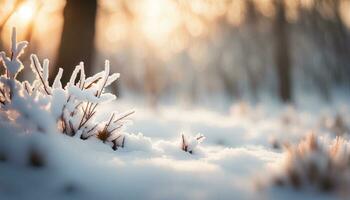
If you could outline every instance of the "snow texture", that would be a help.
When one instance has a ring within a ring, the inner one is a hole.
[[[299,175],[308,183],[307,163],[313,162],[323,175],[328,173],[326,163],[330,159],[334,165],[336,184],[349,183],[348,142],[350,116],[349,107],[337,104],[321,110],[307,110],[299,106],[263,105],[253,105],[243,102],[234,104],[229,112],[219,113],[200,108],[182,109],[170,106],[162,106],[156,111],[124,101],[114,102],[115,96],[105,92],[105,88],[118,78],[119,74],[110,74],[108,60],[105,64],[105,70],[91,77],[85,77],[83,62],[76,67],[68,84],[62,84],[60,80],[63,70],[59,70],[52,85],[48,83],[49,69],[49,60],[44,60],[42,64],[36,55],[30,55],[32,72],[37,76],[33,83],[16,81],[16,76],[23,67],[19,57],[28,42],[16,42],[16,34],[14,29],[12,39],[12,56],[6,57],[5,53],[1,52],[2,59],[6,72],[0,79],[0,199],[297,199],[337,199],[343,197],[342,189],[324,192],[304,186],[300,182],[299,187],[294,187],[292,182],[288,182],[288,169],[297,169]],[[302,140],[309,130],[314,130],[314,140]],[[318,147],[319,151],[314,150],[312,141],[324,141]],[[342,138],[336,146],[331,140],[337,136]],[[274,184],[281,179],[285,187]]]

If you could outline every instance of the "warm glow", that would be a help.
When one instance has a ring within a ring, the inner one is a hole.
[[[32,20],[32,19],[34,15],[35,7],[34,3],[30,2],[27,2],[21,6],[20,7],[16,13],[17,17],[23,22],[27,22],[31,20]]]
[[[10,15],[3,27],[1,34],[1,38],[4,46],[7,47],[11,45],[9,40],[7,40],[11,35],[12,26],[17,28],[17,38],[20,40],[32,40],[30,46],[33,47],[34,45],[41,51],[39,53],[48,57],[53,57],[55,56],[60,37],[63,20],[62,14],[65,3],[65,1],[59,0],[52,0],[48,1],[40,0],[26,0],[18,1],[19,3],[18,7],[14,5],[15,1],[8,1],[0,2],[0,21],[6,19],[6,15]],[[50,40],[50,44],[46,43],[49,34]]]
[[[151,0],[146,0],[141,7],[141,12],[139,17],[139,21],[141,28],[144,33],[146,37],[154,42],[159,41],[166,39],[169,34],[176,28],[179,23],[179,18],[180,18],[178,10],[176,6],[172,1],[166,0],[161,1]]]

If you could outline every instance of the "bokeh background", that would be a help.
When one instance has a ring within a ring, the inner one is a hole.
[[[311,96],[325,102],[331,102],[339,96],[350,96],[350,0],[66,0],[0,0],[0,49],[9,50],[11,27],[16,25],[19,39],[30,41],[29,50],[22,57],[25,64],[29,64],[29,55],[33,52],[37,53],[41,59],[50,58],[52,73],[56,72],[59,66],[65,69],[63,80],[67,80],[71,71],[80,61],[84,61],[87,73],[91,74],[102,69],[104,59],[110,59],[113,72],[121,72],[121,79],[111,88],[120,98],[132,101],[140,101],[154,107],[163,103],[185,105],[224,106],[236,101],[247,101],[255,103],[263,101],[290,102],[303,101]],[[20,78],[32,79],[27,68]]]

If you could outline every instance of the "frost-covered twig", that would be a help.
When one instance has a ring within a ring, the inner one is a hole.
[[[35,73],[36,73],[37,77],[40,81],[43,86],[44,90],[47,95],[50,95],[48,83],[48,60],[44,60],[44,68],[42,68],[36,55],[33,54],[29,57],[31,58],[32,68]],[[46,79],[44,78],[44,74],[46,74]]]
[[[83,139],[94,137],[101,139],[104,143],[108,143],[115,150],[119,147],[124,147],[125,142],[125,138],[122,134],[123,128],[128,121],[127,119],[134,111],[122,114],[116,112],[112,112],[109,121],[105,122],[97,120],[95,116],[99,114],[98,105],[102,104],[115,99],[115,95],[105,92],[106,88],[119,77],[119,74],[110,74],[109,60],[105,62],[105,70],[91,77],[86,77],[83,62],[76,66],[69,81],[64,87],[60,80],[64,70],[60,68],[51,87],[48,80],[49,76],[49,61],[45,59],[42,66],[36,54],[31,55],[31,68],[36,77],[31,85],[28,81],[20,82],[16,80],[17,74],[23,69],[23,65],[19,59],[19,57],[28,43],[16,41],[16,32],[13,28],[12,41],[11,56],[7,58],[5,52],[0,52],[1,58],[4,64],[6,73],[0,77],[0,108],[1,116],[8,116],[0,120],[5,120],[10,124],[15,124],[28,132],[32,132],[30,127],[35,127],[42,132],[48,133],[57,131],[70,136],[77,136]],[[45,120],[41,119],[45,115]]]
[[[187,139],[182,133],[181,138],[181,148],[182,150],[191,154],[193,154],[196,148],[205,138],[202,134],[198,134],[194,137]]]
[[[6,55],[4,51],[0,52],[1,57],[4,65],[6,69],[6,77],[12,79],[12,80],[16,78],[17,74],[23,69],[23,65],[21,61],[19,59],[20,55],[21,55],[28,44],[28,42],[26,41],[17,42],[16,39],[16,29],[14,28],[12,29],[11,42],[11,53],[10,57],[6,57]]]

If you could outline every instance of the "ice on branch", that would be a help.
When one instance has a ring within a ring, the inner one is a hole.
[[[27,41],[22,41],[17,43],[16,38],[16,30],[14,27],[12,31],[11,46],[11,53],[10,57],[7,57],[4,51],[0,52],[2,60],[6,68],[7,77],[14,79],[17,75],[23,68],[23,64],[22,63],[19,59],[19,57],[23,52],[28,43]]]
[[[1,52],[1,57],[6,73],[0,76],[0,113],[1,123],[15,127],[25,133],[30,133],[39,132],[47,134],[56,132],[60,132],[66,135],[86,139],[94,137],[111,146],[115,150],[124,146],[125,140],[123,133],[124,127],[128,124],[130,115],[134,113],[133,111],[122,113],[114,111],[110,113],[110,118],[106,121],[102,121],[96,118],[100,111],[99,106],[116,98],[114,94],[106,92],[106,88],[120,77],[117,73],[110,74],[110,65],[109,61],[105,61],[105,70],[91,77],[86,77],[83,62],[76,66],[71,76],[69,82],[65,85],[60,81],[64,70],[60,68],[56,76],[52,85],[49,84],[49,60],[44,59],[42,64],[36,54],[30,55],[30,67],[35,75],[35,79],[31,84],[27,81],[19,82],[16,78],[17,74],[23,69],[23,65],[19,58],[28,43],[25,41],[16,43],[16,31],[14,27],[12,34],[12,39],[11,56],[6,56],[5,52]]]

